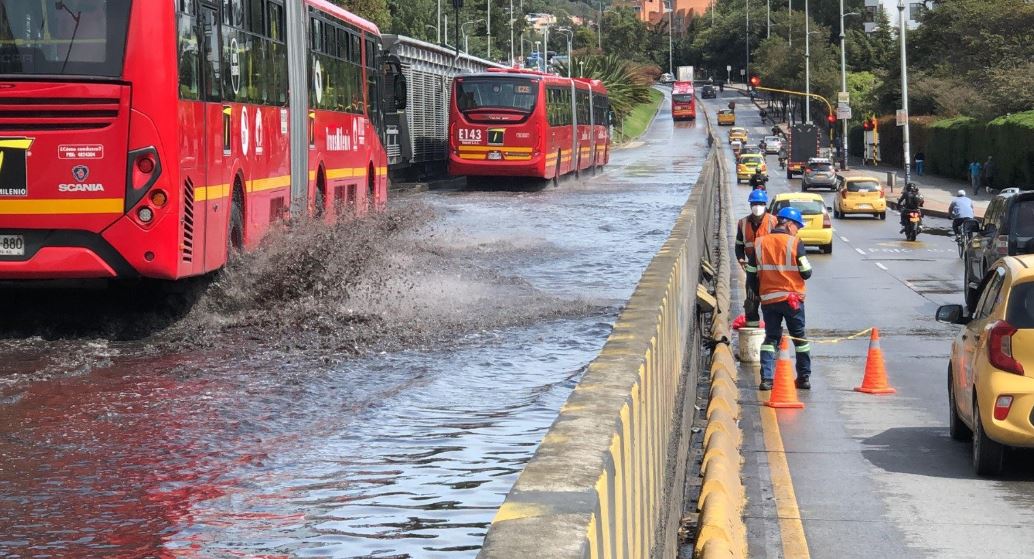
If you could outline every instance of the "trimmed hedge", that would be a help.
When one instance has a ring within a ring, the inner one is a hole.
[[[1026,189],[1034,189],[1034,110],[996,118],[988,123],[965,117],[957,117],[937,120],[933,117],[911,117],[911,150],[913,155],[920,150],[925,151],[927,172],[943,176],[968,180],[968,164],[975,159],[984,162],[989,155],[993,156],[997,166],[996,187],[1017,186]],[[879,121],[882,162],[896,166],[902,166],[902,134],[893,117],[881,117]],[[856,126],[849,131],[852,155],[861,156],[863,136],[861,126]]]

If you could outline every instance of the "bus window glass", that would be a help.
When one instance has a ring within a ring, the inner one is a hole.
[[[512,78],[489,79],[485,78],[468,78],[459,83],[457,88],[459,96],[457,101],[459,109],[464,112],[477,109],[494,108],[517,110],[524,112],[533,112],[537,95],[537,87],[531,80]]]
[[[671,96],[674,103],[691,103],[693,100],[693,94],[675,94]]]
[[[0,0],[0,74],[75,75],[110,77],[121,77],[126,38],[130,0],[75,0],[36,2],[21,0]]]

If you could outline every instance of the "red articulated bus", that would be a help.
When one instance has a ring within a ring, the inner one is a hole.
[[[274,222],[288,215],[319,214],[335,202],[363,208],[385,204],[387,191],[386,156],[379,134],[379,34],[376,26],[322,0],[0,0],[0,279],[181,278],[207,273],[224,266],[230,250],[254,247]]]
[[[606,89],[598,80],[579,78],[570,79],[535,71],[510,69],[495,71],[456,77],[453,81],[449,127],[449,171],[450,175],[533,177],[556,181],[563,175],[598,169],[609,162],[611,114]]]
[[[694,93],[694,87],[692,82],[684,81],[677,81],[673,83],[672,96],[672,112],[673,120],[680,120],[684,119],[695,120],[696,112]]]

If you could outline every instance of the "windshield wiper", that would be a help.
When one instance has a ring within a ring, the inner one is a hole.
[[[65,58],[60,73],[64,75],[70,56],[70,54],[75,42],[80,24],[81,11],[77,12],[72,12],[62,0],[55,1],[55,9],[59,10],[63,10],[69,14],[75,21],[75,25],[72,36],[71,36]]]

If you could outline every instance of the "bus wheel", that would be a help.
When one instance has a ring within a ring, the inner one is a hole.
[[[559,150],[557,154],[557,159],[556,163],[554,176],[552,180],[552,184],[555,188],[559,186],[560,177],[561,159],[561,153]]]
[[[375,197],[376,191],[376,178],[374,174],[374,167],[371,165],[368,170],[368,185],[367,204],[368,214],[376,209],[376,201]]]
[[[227,241],[228,249],[228,256],[238,254],[243,250],[244,240],[243,196],[239,187],[235,185],[230,214],[229,232]]]
[[[575,162],[574,169],[574,173],[576,180],[580,179],[581,178],[580,161],[580,155],[579,155]]]

